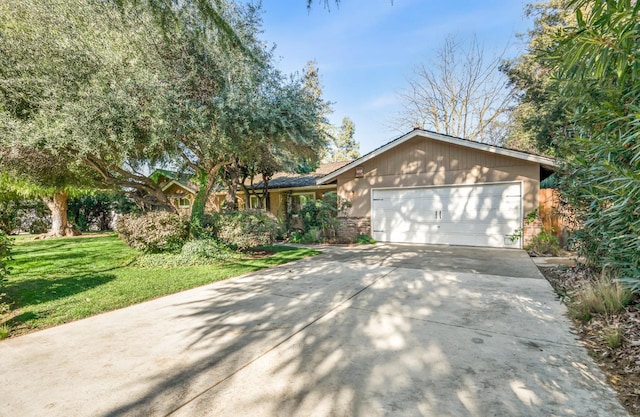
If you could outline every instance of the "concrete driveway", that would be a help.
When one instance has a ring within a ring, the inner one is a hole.
[[[379,245],[352,247],[327,247],[324,255],[210,285],[0,343],[0,416],[13,416],[384,416],[628,416],[598,370],[572,334],[562,306],[555,298],[551,288],[523,251],[426,246]]]

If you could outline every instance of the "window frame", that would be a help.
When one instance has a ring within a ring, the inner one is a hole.
[[[191,200],[187,197],[179,197],[175,200],[177,200],[177,207],[182,209],[185,208],[190,208],[191,206]],[[183,200],[187,202],[187,204],[183,204]]]
[[[312,191],[308,192],[300,192],[292,193],[291,198],[291,208],[290,212],[293,214],[297,214],[306,203],[310,201],[314,201],[317,200],[316,193],[315,191]],[[302,196],[312,197],[303,202],[299,201],[299,206],[297,210],[294,210],[295,206],[294,198],[298,197],[298,201]]]

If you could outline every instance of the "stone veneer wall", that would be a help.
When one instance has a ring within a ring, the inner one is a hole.
[[[353,241],[361,234],[371,236],[371,225],[370,218],[366,217],[338,217],[339,224],[338,235],[337,237],[342,240]]]
[[[533,238],[537,236],[543,229],[543,224],[542,220],[537,216],[534,222],[528,223],[525,221],[523,232],[523,247],[527,246],[528,244],[532,242]]]

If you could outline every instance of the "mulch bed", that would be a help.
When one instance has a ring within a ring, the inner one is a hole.
[[[640,296],[636,295],[634,299],[624,311],[615,314],[594,316],[587,323],[573,318],[573,325],[581,341],[604,373],[613,388],[617,391],[619,400],[631,415],[635,417],[640,417]],[[577,267],[557,266],[544,267],[539,266],[540,270],[563,301],[567,301],[571,295],[581,288],[588,279],[587,272]],[[614,348],[610,347],[607,335],[612,327],[616,327],[622,331],[622,341],[619,347]]]

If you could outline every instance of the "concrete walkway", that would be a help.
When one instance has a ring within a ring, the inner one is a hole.
[[[0,343],[0,416],[355,416],[627,416],[593,362],[572,335],[563,308],[529,258],[522,251],[394,245],[358,247],[327,247],[324,255],[210,285]]]

